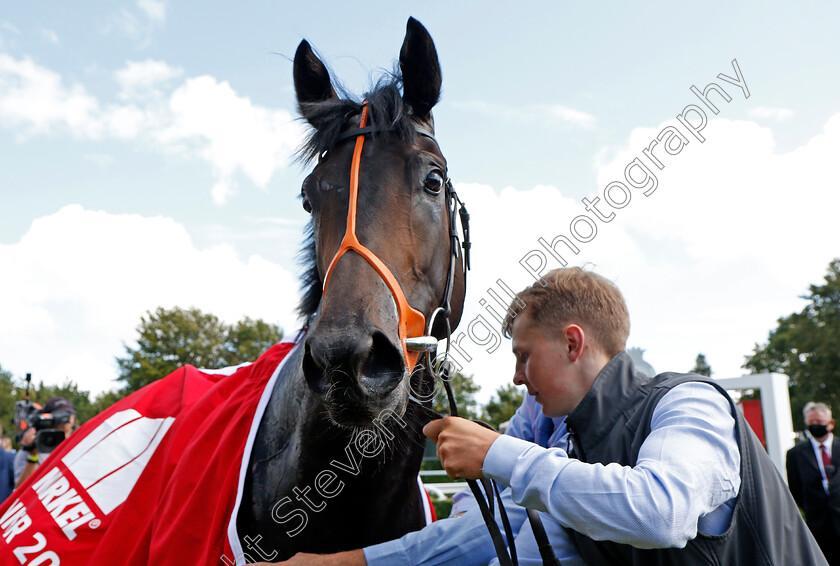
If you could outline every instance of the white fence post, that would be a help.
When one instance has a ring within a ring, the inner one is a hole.
[[[761,405],[766,445],[768,454],[782,476],[786,480],[786,469],[785,465],[786,453],[794,444],[794,437],[788,388],[788,378],[785,374],[771,373],[762,373],[733,378],[715,379],[721,386],[728,390],[760,389]]]

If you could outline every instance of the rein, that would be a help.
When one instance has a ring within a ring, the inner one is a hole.
[[[432,313],[427,324],[424,314],[410,306],[397,279],[384,263],[370,250],[360,243],[355,233],[361,156],[366,135],[374,133],[375,129],[367,124],[369,104],[364,101],[359,126],[341,134],[336,141],[355,138],[355,145],[351,165],[347,227],[342,241],[327,270],[323,286],[325,292],[331,274],[339,259],[350,249],[363,257],[385,282],[396,303],[399,319],[398,330],[406,366],[410,370],[416,366],[421,354],[425,353],[425,366],[430,375],[442,380],[448,399],[451,415],[457,417],[459,413],[450,381],[448,359],[451,334],[450,316],[456,261],[461,258],[465,276],[470,267],[470,248],[469,215],[464,204],[455,191],[450,178],[445,180],[445,195],[449,222],[450,262],[442,303]],[[466,480],[476,500],[491,537],[501,566],[518,566],[513,534],[497,483],[486,478],[478,480]],[[529,508],[528,513],[545,565],[560,565],[554,556],[537,513]],[[438,338],[432,334],[437,317],[442,317],[445,327],[446,350],[441,364],[432,359],[437,350]],[[436,418],[444,417],[410,395],[408,400]],[[508,543],[507,547],[495,518],[494,501],[498,501],[500,515]],[[464,238],[461,244],[455,220],[456,211],[460,219]],[[430,133],[417,129],[417,133],[439,144]],[[494,428],[480,421],[474,421],[488,428]]]

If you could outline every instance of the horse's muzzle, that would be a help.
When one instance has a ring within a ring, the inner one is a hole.
[[[407,375],[402,351],[383,333],[377,330],[361,335],[348,333],[320,333],[316,330],[305,339],[303,366],[304,376],[312,392],[324,402],[331,415],[340,424],[350,424],[338,421],[339,414],[353,421],[365,421],[368,425],[382,410],[392,408],[396,400],[392,399],[394,391]]]

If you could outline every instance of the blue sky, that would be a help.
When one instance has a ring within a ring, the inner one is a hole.
[[[347,89],[359,94],[396,59],[409,14],[423,22],[436,41],[444,75],[443,98],[435,110],[436,128],[454,180],[473,213],[476,251],[466,321],[485,315],[479,302],[499,277],[516,290],[533,281],[519,261],[543,239],[570,234],[570,221],[586,211],[580,199],[604,198],[603,190],[690,104],[701,104],[689,89],[715,80],[730,96],[706,125],[703,144],[693,138],[657,172],[658,188],[648,196],[634,188],[631,202],[609,222],[596,221],[598,233],[570,262],[589,265],[618,282],[627,296],[634,325],[629,345],[642,347],[656,370],[688,370],[698,352],[705,352],[718,377],[740,375],[743,358],[781,316],[799,308],[808,284],[819,282],[830,259],[839,255],[837,150],[840,142],[836,24],[840,9],[830,3],[708,3],[691,7],[662,2],[641,5],[538,2],[517,6],[502,2],[406,3],[363,2],[210,4],[194,2],[0,2],[0,321],[0,364],[19,376],[28,371],[50,383],[70,377],[92,391],[107,388],[117,371],[112,359],[131,341],[141,313],[157,306],[194,305],[233,321],[246,314],[295,327],[290,313],[297,296],[295,257],[305,216],[296,197],[305,172],[290,159],[304,128],[295,118],[290,59],[300,39],[307,38]],[[509,344],[480,344],[476,333],[465,366],[485,386],[484,397],[510,378]],[[751,96],[715,77],[735,74],[731,61],[736,58]]]

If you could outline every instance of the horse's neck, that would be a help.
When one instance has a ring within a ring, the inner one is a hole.
[[[291,481],[296,485],[313,481],[321,472],[348,473],[353,484],[374,484],[386,478],[392,483],[410,486],[418,471],[425,443],[422,433],[422,415],[410,410],[403,416],[388,414],[380,416],[370,429],[352,431],[334,425],[306,384],[301,368],[302,348],[297,348],[292,354],[278,379],[261,422],[251,462],[269,472],[266,480],[283,484],[288,488]]]
[[[405,416],[382,418],[377,426],[362,432],[342,429],[333,425],[306,385],[300,366],[302,348],[297,348],[283,369],[260,424],[250,461],[244,503],[237,518],[240,538],[261,534],[277,542],[281,558],[287,558],[299,551],[328,552],[364,546],[392,539],[424,526],[421,496],[416,483],[425,443],[422,433],[422,416],[412,406]],[[307,527],[292,537],[291,531],[303,517]],[[324,532],[334,533],[327,543],[323,537]]]
[[[332,422],[313,395],[308,395],[304,419],[300,424],[301,438],[308,439],[306,454],[300,463],[299,476],[305,478],[313,478],[325,470],[352,475],[353,486],[379,488],[381,482],[407,486],[413,491],[425,444],[420,416],[412,409],[402,416],[390,413],[380,415],[370,428],[352,430],[339,427]]]

